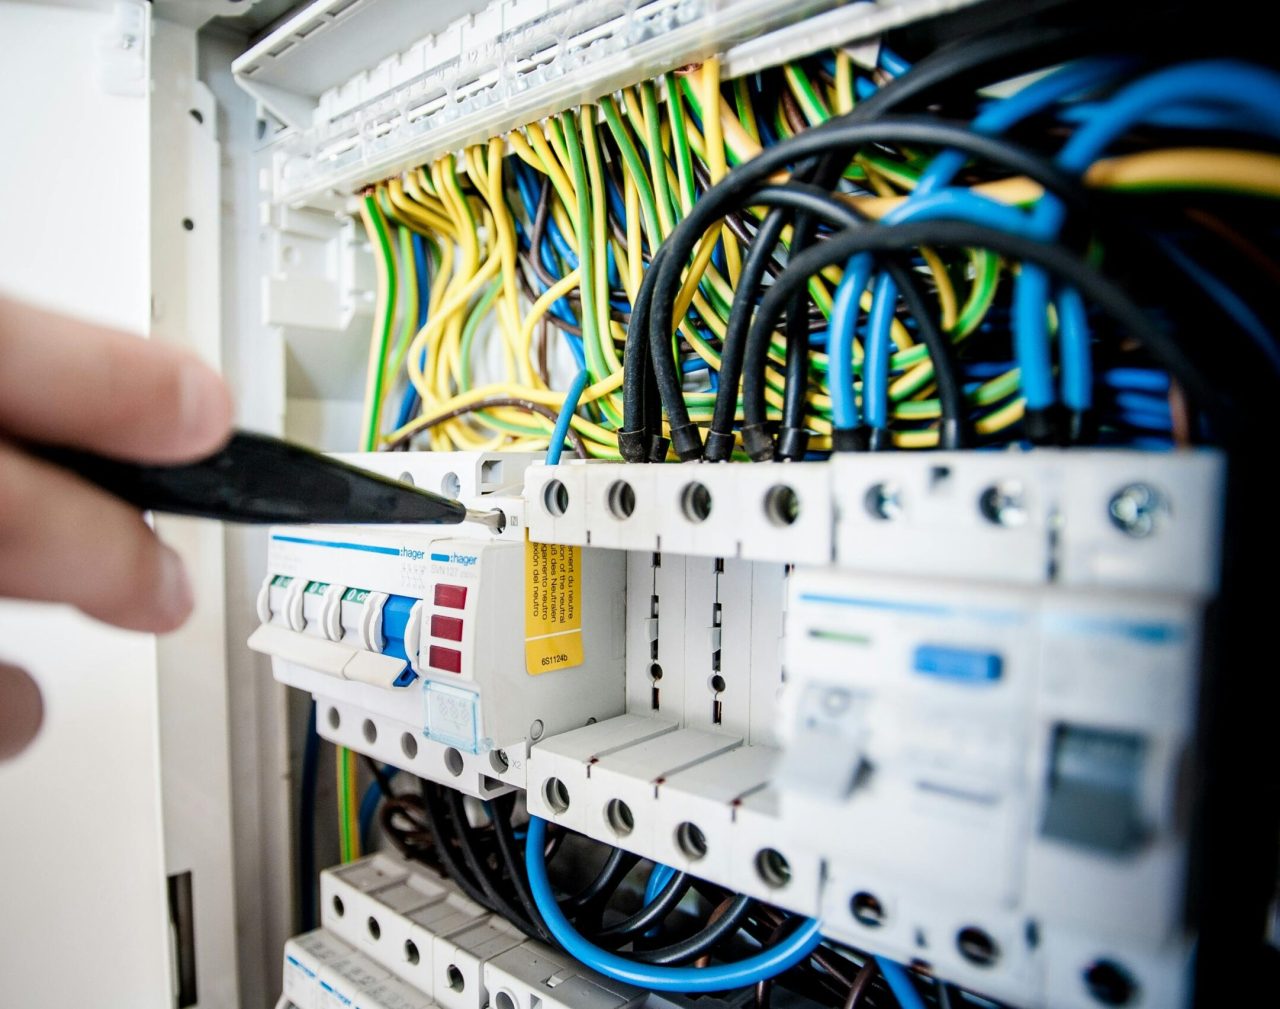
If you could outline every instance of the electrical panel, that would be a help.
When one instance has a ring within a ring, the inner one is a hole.
[[[1073,288],[1037,250],[1076,195],[1053,171],[1078,172],[1113,195],[1159,165],[1128,153],[1106,162],[1092,96],[1122,93],[1140,70],[1073,37],[1039,57],[955,56],[992,87],[965,102],[927,82],[903,107],[919,118],[938,101],[968,133],[898,115],[887,94],[911,91],[914,69],[890,47],[902,37],[929,66],[947,67],[946,33],[893,34],[903,24],[965,25],[964,4],[476,4],[456,12],[369,1],[308,6],[235,61],[235,78],[283,128],[261,159],[271,276],[263,306],[303,368],[320,373],[373,322],[361,466],[504,516],[500,527],[273,529],[249,646],[271,656],[275,678],[312,695],[319,737],[376,762],[383,838],[415,862],[375,855],[322,873],[319,930],[293,941],[307,984],[374,990],[388,978],[449,1009],[627,1006],[679,988],[560,932],[527,870],[493,845],[525,822],[650,868],[642,896],[598,919],[569,914],[605,940],[682,879],[685,915],[746,914],[736,941],[762,956],[808,919],[850,965],[850,1005],[989,999],[1026,1007],[1169,1006],[1189,1003],[1197,932],[1190,920],[1198,719],[1209,611],[1219,588],[1228,440],[1187,435],[1194,376],[1165,350],[1127,360],[1120,328],[1148,339],[1108,287]],[[857,222],[926,239],[937,218],[959,225],[950,259],[926,247],[873,279]],[[982,140],[1048,114],[1079,130],[1052,168]],[[787,997],[813,1001],[841,963],[822,960]],[[796,359],[810,370],[798,414],[793,393]],[[657,929],[620,944],[643,961]],[[808,284],[788,284],[788,264],[811,261]],[[755,188],[760,201],[750,213],[727,194]],[[841,167],[821,161],[823,135],[842,153]],[[1048,328],[1029,317],[1030,298],[1048,308]],[[913,284],[936,300],[937,331]],[[814,161],[781,158],[789,144]]]
[[[456,689],[468,676],[421,665],[421,677],[404,686],[342,683],[303,654],[274,650],[276,677],[314,693],[323,737],[481,798],[523,788],[530,814],[822,923],[829,938],[902,961],[1015,1005],[1089,1006],[1089,971],[1119,971],[1146,1006],[1184,999],[1191,940],[1181,926],[1189,843],[1187,804],[1204,607],[1216,590],[1217,507],[1224,474],[1219,456],[1034,451],[988,456],[950,453],[782,466],[700,468],[578,464],[524,466],[522,487],[461,498],[503,507],[513,522],[503,534],[485,533],[489,548],[512,536],[580,551],[586,596],[615,594],[606,611],[625,615],[625,628],[596,616],[597,638],[583,638],[593,697],[614,707],[563,709],[555,680],[587,673],[534,671],[517,655],[505,665],[508,692],[524,691],[521,710],[545,721],[537,735],[458,735],[432,722],[435,683]],[[265,593],[284,570],[307,584],[370,582],[361,553],[329,545],[273,555]],[[353,457],[385,472],[405,466],[417,483],[475,466],[469,456],[374,457]],[[1119,503],[1137,493],[1163,503],[1156,523],[1135,525]],[[291,634],[306,637],[325,617],[317,604]],[[708,508],[696,516],[680,506],[693,485]],[[778,521],[779,488],[791,494],[791,525]],[[273,537],[327,541],[332,533],[278,531]],[[618,483],[628,484],[633,514],[617,513]],[[421,583],[411,605],[430,606],[435,583]],[[963,571],[945,544],[967,539]],[[363,910],[346,927],[362,935]]]
[[[1082,0],[803,0],[351,0],[128,3],[99,40],[107,88],[152,72],[156,259],[206,299],[153,293],[153,317],[173,310],[222,348],[244,427],[267,429],[469,510],[460,524],[292,525],[228,533],[206,552],[222,564],[198,586],[227,604],[215,633],[166,654],[166,665],[227,642],[226,717],[209,707],[210,676],[186,708],[228,722],[225,760],[236,861],[218,880],[171,857],[171,959],[182,1006],[236,1004],[208,981],[210,956],[237,978],[242,1005],[280,996],[277,1009],[952,1009],[1147,1009],[1218,1004],[1218,979],[1266,905],[1265,816],[1249,821],[1221,783],[1255,778],[1265,713],[1234,686],[1265,629],[1265,431],[1280,369],[1275,301],[1280,73],[1261,43],[1178,1],[1106,10]],[[165,810],[185,821],[212,792],[192,785]],[[226,890],[221,930],[190,915]],[[212,832],[172,851],[218,848]],[[1238,895],[1253,917],[1223,910]]]

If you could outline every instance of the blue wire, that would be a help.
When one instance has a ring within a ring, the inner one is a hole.
[[[1102,374],[1102,383],[1113,388],[1128,388],[1150,392],[1167,393],[1170,383],[1168,375],[1154,370],[1134,368],[1113,368]]]
[[[369,833],[381,793],[379,781],[375,778],[367,787],[360,804],[358,821],[362,850],[368,850]],[[382,766],[382,771],[389,779],[398,773],[400,769],[388,764]]]
[[[1172,423],[1168,415],[1163,415],[1142,411],[1123,411],[1118,415],[1122,421],[1130,426],[1148,431],[1167,432],[1172,430]]]
[[[526,214],[531,221],[536,218],[537,197],[536,184],[532,168],[517,160],[515,163],[517,184]],[[544,230],[541,243],[537,252],[547,272],[554,274],[560,272],[554,258],[547,232]],[[561,298],[552,304],[549,311],[563,321],[576,325],[578,319],[573,315],[567,299]],[[543,294],[549,285],[544,285],[535,275],[535,279]],[[553,219],[549,218],[548,223],[550,227],[556,227]],[[563,242],[563,237],[557,227],[556,234]],[[523,226],[517,222],[518,229],[523,233]]]
[[[1170,415],[1169,401],[1161,396],[1137,392],[1126,391],[1116,393],[1114,399],[1118,409],[1163,416],[1167,421]]]
[[[1090,329],[1085,304],[1078,291],[1070,287],[1060,287],[1054,300],[1058,314],[1060,346],[1062,396],[1064,404],[1073,411],[1085,411],[1092,406],[1093,379]]]
[[[553,429],[545,460],[548,465],[555,465],[559,463],[566,437],[580,398],[587,385],[588,373],[586,367],[581,367],[569,389]],[[529,834],[532,836],[532,827]]]
[[[429,259],[425,238],[416,232],[412,234],[412,244],[415,276],[418,289],[418,304],[417,327],[419,332],[426,323],[428,315],[430,282],[429,269]],[[395,429],[399,429],[410,421],[417,409],[419,400],[417,390],[413,383],[409,382],[405,390],[397,416]],[[426,368],[426,352],[425,349],[420,356],[421,368]]]
[[[1123,60],[1084,60],[1069,65],[1002,100],[987,105],[973,122],[974,130],[996,135],[1049,105],[1114,77],[1130,65]],[[828,349],[833,412],[837,427],[856,427],[857,417],[852,380],[852,344],[861,292],[870,281],[872,257],[865,255],[850,258],[834,301],[848,307],[838,317],[834,308]],[[892,313],[881,304],[866,339],[867,370],[876,365],[872,378],[864,377],[864,401],[868,424],[881,427],[887,420],[887,389],[880,393],[887,370],[888,344]],[[948,149],[935,157],[922,175],[914,191],[898,212],[902,212],[946,186],[967,161],[964,153]],[[1022,385],[1027,386],[1030,372],[1032,384],[1045,389],[1052,401],[1052,379],[1046,347],[1041,357],[1018,349]],[[896,298],[896,286],[890,282],[876,285],[876,304]]]
[[[643,900],[646,906],[652,903],[677,871],[673,868],[661,863],[655,863],[649,874],[646,884]]]
[[[1197,61],[1153,73],[1125,87],[1099,108],[1092,118],[1073,134],[1056,159],[1060,167],[1081,174],[1125,131],[1160,109],[1190,104],[1246,112],[1255,118],[1248,125],[1255,131],[1280,135],[1280,76],[1234,60]],[[1024,263],[1014,285],[1015,338],[1023,371],[1022,380],[1029,409],[1044,408],[1053,402],[1051,382],[1046,381],[1049,367],[1046,307],[1049,301],[1050,281],[1047,272],[1034,264]],[[1048,192],[1031,210],[1032,224],[1047,240],[1058,233],[1065,217],[1064,205]],[[1087,346],[1088,335],[1073,334],[1072,347]]]
[[[895,78],[911,70],[911,64],[906,61],[881,44],[877,60],[879,67]]]
[[[1143,117],[1143,124],[1175,129],[1218,130],[1224,129],[1247,132],[1252,128],[1247,116],[1224,109],[1190,105],[1155,110]],[[1098,102],[1081,102],[1063,107],[1058,114],[1061,121],[1072,124],[1084,123],[1096,115],[1104,103]]]
[[[526,864],[532,896],[549,930],[558,942],[576,959],[611,978],[652,990],[703,993],[746,987],[780,973],[805,959],[821,942],[820,922],[810,918],[791,936],[774,947],[735,963],[701,967],[665,967],[638,963],[593,945],[579,934],[560,909],[547,876],[544,851],[546,822],[537,817],[530,817],[525,847]]]
[[[570,247],[552,216],[548,216],[546,231],[555,250],[567,266],[568,273],[579,267],[579,260]]]
[[[972,362],[965,364],[964,369],[966,376],[972,379],[981,381],[996,377],[1005,373],[1014,367],[1013,362],[1005,362],[996,361],[992,362]]]
[[[843,314],[846,303],[850,314],[856,313],[858,298],[870,277],[874,261],[871,255],[863,253],[850,258],[833,302],[828,349],[833,408],[838,427],[855,426],[856,413],[846,399],[852,399],[852,328]],[[968,190],[945,188],[908,200],[882,219],[885,226],[910,221],[945,219],[968,220],[1001,230],[1034,237],[1027,216],[1019,210],[978,195]],[[875,428],[886,427],[889,415],[887,382],[891,345],[889,335],[895,306],[896,288],[887,273],[877,279],[866,341],[863,374],[863,408],[867,424]]]
[[[874,958],[882,975],[902,1009],[925,1009],[925,1003],[901,965],[890,959],[878,955]]]

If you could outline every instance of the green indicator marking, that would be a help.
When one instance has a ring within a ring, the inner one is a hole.
[[[343,595],[342,599],[346,602],[360,603],[364,603],[367,599],[369,595],[369,590],[354,588],[348,588]]]
[[[818,629],[810,629],[808,633],[811,638],[819,640],[834,641],[849,644],[868,645],[872,642],[869,636],[837,631]]]
[[[308,583],[304,591],[305,594],[319,595],[323,595],[329,586],[329,583],[314,581]]]
[[[271,586],[276,587],[284,587],[289,585],[293,580],[291,576],[277,575],[271,580]]]

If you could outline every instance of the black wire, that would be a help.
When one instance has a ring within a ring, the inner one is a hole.
[[[776,208],[767,215],[745,257],[727,321],[721,353],[721,365],[718,375],[719,383],[710,427],[702,457],[708,461],[729,461],[734,445],[733,430],[741,381],[744,351],[757,289],[761,286],[765,273],[789,216],[783,208]]]
[[[807,292],[799,291],[792,297],[787,309],[785,335],[784,399],[776,455],[780,460],[793,461],[802,460],[807,452],[809,437],[805,424],[809,378],[810,351]],[[839,180],[848,157],[829,153],[819,158],[814,168],[800,180],[813,183],[818,190],[830,190]],[[816,221],[813,214],[803,210],[796,215],[791,246],[791,257],[797,255],[811,243],[816,232]]]
[[[654,898],[640,910],[622,920],[600,930],[595,937],[596,942],[608,948],[617,948],[632,938],[659,924],[671,913],[684,897],[691,885],[691,881],[686,873],[677,870]]]
[[[948,450],[965,447],[970,441],[967,430],[965,400],[952,345],[940,326],[921,289],[917,275],[897,258],[885,260],[884,266],[897,288],[909,313],[917,321],[919,337],[926,346],[933,364],[934,379],[937,385],[940,415],[938,448]]]
[[[755,318],[744,364],[744,384],[765,367],[759,347],[767,347],[767,338],[785,304],[785,300],[813,274],[859,253],[905,253],[923,245],[986,248],[1005,256],[1037,264],[1060,280],[1079,289],[1084,296],[1145,345],[1160,364],[1181,382],[1188,395],[1202,406],[1218,408],[1225,404],[1206,383],[1174,338],[1155,325],[1118,284],[1097,272],[1082,259],[1060,246],[1047,244],[999,230],[965,222],[941,220],[872,228],[848,229],[796,257],[766,293]],[[763,397],[762,383],[754,392]]]
[[[644,275],[633,306],[624,349],[623,394],[623,424],[618,433],[619,452],[626,462],[644,462],[648,456],[649,448],[648,439],[653,430],[660,430],[660,406],[657,413],[650,412],[655,390],[647,337],[649,314],[657,275],[656,270],[664,254],[661,246]]]
[[[625,877],[640,860],[638,856],[619,848],[613,848],[596,877],[588,885],[576,894],[559,902],[565,916],[572,918],[580,931],[585,934],[594,932],[599,929],[605,906]]]
[[[938,386],[941,417],[939,445],[943,448],[958,448],[967,443],[963,390],[951,344],[934,318],[915,273],[896,260],[889,260],[885,265],[909,310],[919,321],[921,338],[930,353]],[[761,187],[751,199],[776,206],[781,205],[803,210],[811,219],[817,217],[839,228],[861,226],[867,220],[853,208],[819,187],[791,182],[780,185]],[[766,442],[763,390],[763,374],[753,374],[747,381],[753,387],[751,396],[743,389],[745,416],[744,433],[754,432],[748,439],[748,451],[756,458],[763,459],[772,456],[771,438]],[[730,317],[737,315],[741,321],[749,316],[744,283],[735,294]],[[726,327],[725,347],[729,346],[731,338],[746,345],[753,338],[768,338],[768,333],[749,331],[745,341],[736,330],[732,335]],[[735,367],[740,368],[743,349],[735,348]],[[736,407],[736,388],[727,409]],[[794,381],[788,368],[787,383]],[[795,302],[794,295],[788,306],[788,313]],[[716,407],[722,404],[718,393]],[[747,273],[745,263],[742,277]]]
[[[499,851],[518,898],[528,920],[541,940],[554,943],[529,888],[524,861],[513,834],[510,819],[514,807],[515,793],[493,800],[490,804],[494,829]]]
[[[392,789],[391,777],[384,772],[376,760],[366,755],[361,754],[362,758],[376,782],[382,796],[392,799],[395,795]]]
[[[317,785],[320,744],[316,723],[316,704],[313,699],[309,709],[300,779],[300,796],[298,808],[298,873],[299,914],[302,931],[309,931],[318,925],[317,908],[317,884],[315,830]]]
[[[690,213],[665,240],[662,258],[650,268],[656,275],[648,319],[650,355],[663,407],[666,411],[677,456],[685,461],[701,455],[701,436],[689,420],[679,376],[670,348],[674,303],[683,268],[701,235],[727,212],[749,204],[753,192],[766,178],[801,160],[840,150],[850,153],[867,144],[889,142],[957,149],[983,162],[993,162],[1041,183],[1047,190],[1057,193],[1068,207],[1081,208],[1088,204],[1081,182],[1035,152],[1004,140],[974,133],[966,125],[920,117],[894,117],[867,123],[832,120],[766,150],[733,171],[695,203]]]
[[[451,839],[442,829],[449,817],[440,795],[440,786],[421,778],[420,785],[423,803],[424,822],[436,842],[436,853],[447,876],[471,899],[482,906],[489,906],[488,898],[479,885],[470,875],[465,867],[459,863],[450,843]]]
[[[738,931],[752,903],[752,898],[738,894],[722,915],[690,937],[660,948],[633,951],[631,957],[637,961],[658,965],[675,965],[687,963],[713,950],[715,946]]]
[[[507,897],[500,889],[501,878],[496,879],[486,857],[478,853],[474,832],[468,821],[461,793],[453,789],[444,788],[444,807],[450,820],[454,838],[457,842],[467,868],[476,880],[486,899],[480,902],[496,911],[531,937],[540,937],[540,931]]]

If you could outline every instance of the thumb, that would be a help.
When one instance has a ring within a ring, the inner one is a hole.
[[[26,671],[0,662],[0,761],[16,756],[34,739],[42,724],[44,712],[43,700],[38,686]]]

